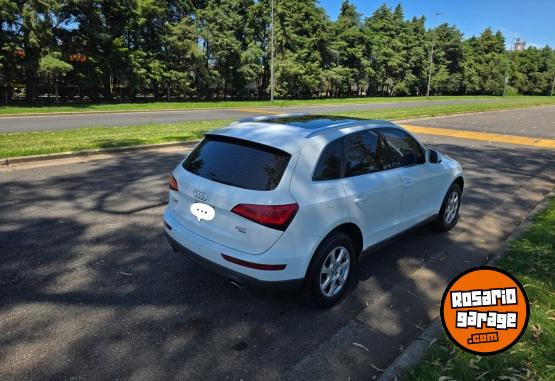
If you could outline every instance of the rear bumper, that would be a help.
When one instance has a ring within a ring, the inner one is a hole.
[[[275,281],[266,281],[258,279],[230,269],[209,260],[185,247],[174,239],[165,230],[165,235],[173,249],[186,257],[195,263],[204,267],[230,280],[242,285],[246,285],[268,289],[289,290],[293,290],[298,289],[302,286],[304,279],[298,279]]]
[[[165,225],[164,232],[182,247],[202,258],[201,259],[224,269],[226,274],[235,273],[254,279],[262,284],[280,283],[304,279],[312,255],[318,244],[318,238],[297,234],[292,231],[286,232],[265,252],[258,254],[252,254],[237,250],[208,239],[200,235],[181,224],[176,211],[171,208],[166,208],[163,218]],[[285,265],[284,269],[271,271],[255,266],[250,266],[250,264],[265,266],[276,266]],[[230,261],[230,257],[234,259]]]

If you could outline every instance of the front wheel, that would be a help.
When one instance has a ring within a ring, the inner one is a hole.
[[[355,253],[355,248],[349,237],[342,233],[338,232],[325,239],[314,254],[314,258],[309,269],[304,288],[305,296],[323,307],[330,307],[336,304],[345,293],[349,286],[354,271],[356,267],[357,257]]]
[[[453,183],[446,194],[444,199],[439,213],[435,221],[435,225],[438,230],[443,231],[448,231],[452,229],[457,223],[459,218],[459,211],[462,192],[460,187],[458,183]]]

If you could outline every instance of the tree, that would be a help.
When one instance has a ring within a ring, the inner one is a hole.
[[[407,41],[411,39],[408,23],[404,19],[402,6],[398,5],[393,11],[384,4],[376,10],[372,16],[366,20],[364,29],[369,41],[372,72],[370,79],[367,94],[372,95],[385,95],[389,96],[409,94],[411,85],[410,53],[405,47]]]
[[[165,57],[169,65],[165,77],[167,86],[166,91],[168,101],[172,95],[179,97],[192,97],[198,89],[198,83],[204,81],[208,74],[206,69],[205,62],[206,61],[204,53],[197,42],[199,34],[195,21],[187,15],[182,17],[175,23],[168,25],[168,29],[162,40],[167,49],[165,51]]]
[[[502,95],[503,93],[505,74],[509,63],[505,51],[504,45],[505,41],[503,36],[499,31],[494,34],[491,28],[486,28],[479,37],[474,37],[464,42],[469,45],[466,51],[471,56],[466,58],[472,63],[472,67],[468,69],[475,73],[478,80],[477,88],[479,93],[483,94],[498,95]]]
[[[367,42],[362,29],[361,14],[357,11],[356,7],[347,0],[342,3],[341,8],[337,21],[333,23],[330,46],[333,61],[332,65],[325,74],[326,78],[327,94],[332,93],[337,96],[351,95],[354,87],[356,95],[360,95],[363,87],[367,85],[367,81],[369,73],[370,63],[365,53]]]
[[[323,9],[316,6],[316,0],[309,0],[301,2],[293,0],[282,0],[276,3],[275,15],[276,21],[276,95],[281,96],[287,96],[295,98],[318,96],[322,85],[322,76],[323,68],[330,66],[331,58],[329,48],[329,34],[331,23]]]
[[[206,98],[268,98],[270,86],[270,0],[0,0],[0,84],[4,102],[8,103],[24,94],[28,102],[35,102],[54,82],[59,98],[70,100],[76,97],[94,101],[135,98],[142,94],[144,100]],[[551,47],[530,47],[522,51],[506,51],[504,35],[487,28],[479,35],[466,39],[456,27],[445,23],[427,31],[424,16],[406,20],[401,4],[393,8],[383,5],[365,18],[349,0],[342,1],[338,19],[332,22],[316,0],[275,0],[275,71],[276,95],[285,98],[318,97],[422,95],[426,90],[431,44],[434,39],[434,48],[431,87],[432,94],[489,94],[500,95],[504,92],[539,95],[550,94],[555,86],[555,53]]]
[[[437,27],[433,32],[435,35],[435,46],[433,60],[434,69],[432,80],[432,93],[436,95],[443,94],[459,94],[462,89],[462,70],[463,52],[462,33],[455,27],[445,23]]]
[[[7,105],[11,101],[12,93],[11,83],[18,79],[18,75],[21,71],[20,62],[21,60],[16,53],[22,51],[17,31],[19,26],[16,19],[17,15],[17,2],[10,0],[0,0],[0,83],[4,85],[4,101]]]
[[[46,55],[40,59],[39,65],[38,72],[46,75],[48,85],[53,79],[55,88],[55,100],[57,104],[59,100],[58,84],[58,80],[60,76],[64,76],[73,69],[72,65],[63,61],[59,59],[61,55],[59,52],[51,52]],[[51,92],[48,92],[49,97]]]
[[[511,87],[517,92],[521,94],[532,95],[550,95],[555,71],[555,56],[553,50],[547,46],[541,49],[534,47],[530,47],[523,51],[515,51],[509,52],[510,57],[511,67],[509,78]]]
[[[245,75],[249,70],[241,71],[242,59],[249,61],[249,54],[241,56],[248,49],[245,40],[248,8],[253,4],[252,0],[208,0],[205,8],[198,11],[199,19],[199,27],[207,61],[207,65],[217,79],[218,89],[222,90],[224,99],[230,94],[235,95],[237,88],[245,88],[246,82]],[[217,97],[220,91],[216,91]],[[250,55],[255,51],[251,50]]]
[[[54,1],[18,1],[17,8],[22,12],[16,16],[18,26],[17,31],[22,48],[22,66],[24,71],[26,94],[26,101],[33,101],[37,94],[37,74],[39,63],[43,48],[51,45],[51,40],[53,28],[52,19],[53,17],[52,12],[56,9],[57,5]]]

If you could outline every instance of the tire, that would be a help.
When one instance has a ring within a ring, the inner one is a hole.
[[[306,299],[310,304],[315,303],[319,306],[328,308],[338,303],[345,294],[351,284],[352,279],[357,267],[357,254],[355,251],[355,246],[347,235],[341,232],[336,232],[326,238],[320,245],[316,251],[309,267],[303,288],[303,293]],[[335,263],[332,262],[335,257]]]
[[[441,208],[437,217],[434,223],[437,230],[442,231],[448,231],[452,229],[457,223],[459,219],[459,211],[461,199],[462,192],[460,187],[458,183],[453,183],[447,192],[444,198]]]

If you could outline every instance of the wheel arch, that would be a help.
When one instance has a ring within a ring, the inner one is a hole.
[[[324,236],[316,246],[312,253],[309,263],[306,270],[307,274],[312,264],[315,254],[325,240],[333,234],[340,232],[348,236],[352,241],[355,247],[357,254],[357,260],[360,255],[362,251],[363,247],[363,237],[362,232],[358,225],[352,222],[343,222],[332,229]]]
[[[362,251],[363,247],[363,237],[361,229],[354,223],[348,222],[349,223],[344,223],[338,226],[331,231],[328,235],[334,232],[338,231],[342,232],[348,236],[352,241],[355,247],[357,258],[359,257]]]
[[[462,176],[458,176],[453,182],[459,185],[461,189],[461,193],[463,191],[464,187],[464,178]]]

